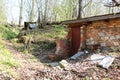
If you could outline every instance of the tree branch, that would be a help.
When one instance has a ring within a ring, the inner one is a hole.
[[[120,2],[119,4],[116,0],[112,0],[115,4],[115,6],[119,6],[120,4]]]

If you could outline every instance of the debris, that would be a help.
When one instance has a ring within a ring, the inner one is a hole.
[[[80,56],[83,54],[88,53],[88,51],[85,51],[85,53],[83,52],[78,52],[74,55],[71,57],[69,58],[75,60]]]
[[[86,50],[83,52],[88,53],[90,53]]]
[[[98,63],[102,60],[103,60],[105,56],[98,54],[94,54],[89,58],[91,59],[93,63]]]
[[[63,60],[59,62],[59,66],[62,68],[64,68],[68,66],[68,62],[65,60]]]
[[[107,56],[99,63],[99,67],[100,66],[104,68],[109,69],[107,68],[111,65],[115,58],[114,58],[111,56]]]
[[[53,63],[49,63],[47,64],[51,67],[55,67],[58,66],[58,62],[51,62]]]

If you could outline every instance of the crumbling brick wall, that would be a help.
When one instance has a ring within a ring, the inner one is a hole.
[[[96,47],[102,50],[113,51],[120,51],[120,19],[116,19],[114,20],[100,21],[96,21],[91,23],[88,25],[87,26],[86,37],[85,41],[86,39],[86,47],[90,49],[93,49],[96,44],[98,46]]]

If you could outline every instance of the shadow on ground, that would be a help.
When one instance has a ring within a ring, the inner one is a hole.
[[[51,54],[55,53],[56,48],[56,44],[55,41],[51,41],[47,40],[48,41],[41,41],[35,42],[33,43],[33,47],[31,51],[32,55],[33,55],[43,63],[49,63],[52,62],[48,59],[48,55]]]

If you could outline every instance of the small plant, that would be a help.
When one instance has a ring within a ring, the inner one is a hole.
[[[86,77],[82,80],[90,80],[88,79],[90,78]]]

